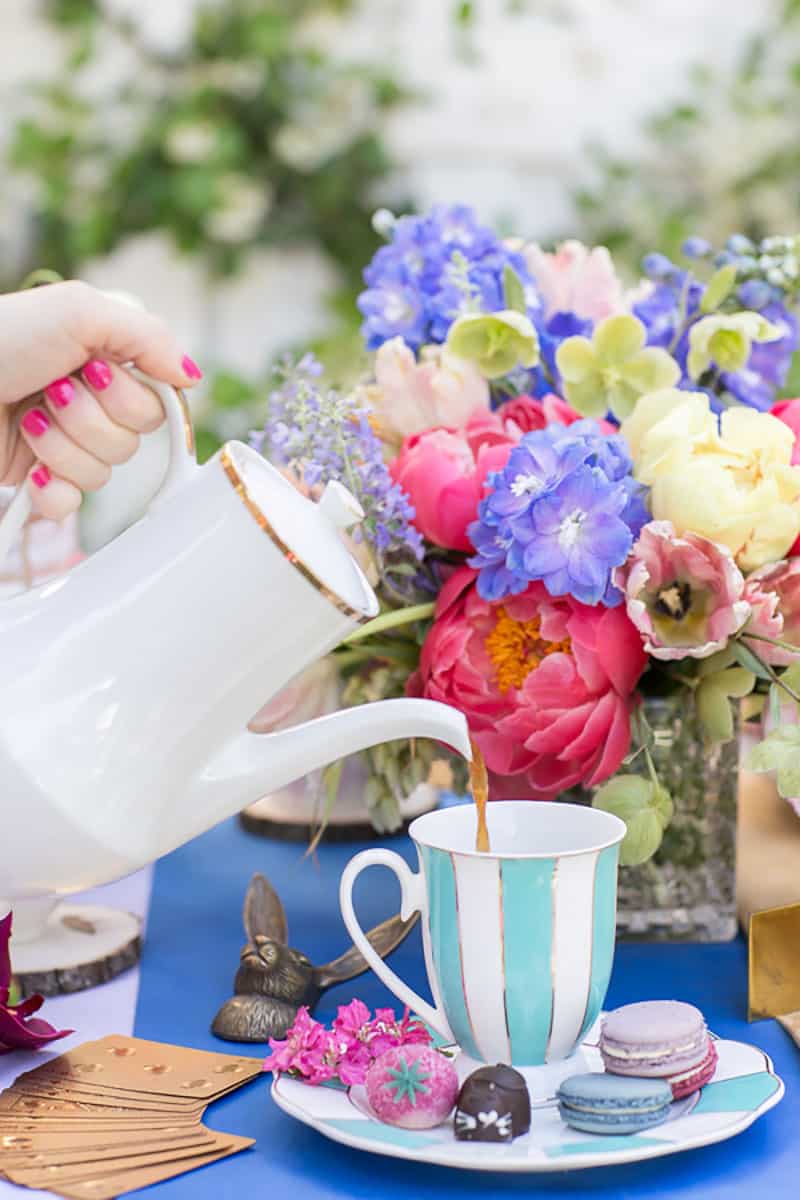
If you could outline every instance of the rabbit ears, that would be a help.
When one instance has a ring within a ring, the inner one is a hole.
[[[288,926],[284,907],[279,897],[264,875],[255,872],[251,880],[246,893],[243,911],[243,921],[246,935],[251,943],[259,934],[284,945],[288,943]]]

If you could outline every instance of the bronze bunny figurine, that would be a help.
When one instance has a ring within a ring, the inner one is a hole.
[[[288,927],[284,908],[276,892],[262,874],[255,873],[249,884],[244,902],[243,921],[248,943],[243,949],[234,982],[234,996],[222,1005],[212,1023],[212,1032],[223,1039],[238,1042],[266,1042],[271,1038],[283,1038],[294,1021],[299,1007],[305,1005],[312,1009],[324,991],[367,970],[367,962],[354,947],[333,961],[316,968],[305,954],[288,946]],[[406,922],[397,915],[375,927],[367,936],[380,955],[385,958],[403,941],[419,918],[416,913]]]

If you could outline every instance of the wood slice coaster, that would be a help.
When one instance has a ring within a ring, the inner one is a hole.
[[[50,915],[43,935],[29,942],[11,942],[14,977],[23,996],[38,992],[46,997],[77,992],[109,981],[138,962],[141,954],[142,923],[139,917],[127,912],[100,906],[59,904]]]
[[[254,813],[251,809],[242,812],[239,817],[240,824],[248,832],[263,837],[295,843],[309,844],[314,836],[314,829],[306,822],[289,822]],[[343,843],[347,842],[385,839],[389,834],[377,832],[369,822],[353,822],[349,823],[329,823],[321,841],[328,843]],[[409,818],[395,833],[406,832],[411,822]]]

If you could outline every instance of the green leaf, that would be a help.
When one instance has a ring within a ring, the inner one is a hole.
[[[656,785],[649,779],[636,775],[617,775],[600,788],[593,798],[593,806],[616,815],[625,822],[628,830],[620,848],[620,864],[624,866],[638,865],[648,860],[656,851],[661,843],[664,831],[673,814],[673,805],[670,795],[660,785]]]
[[[730,697],[741,698],[751,692],[755,682],[754,674],[741,668],[730,668],[704,678],[696,690],[697,711],[708,739],[714,743],[730,742],[734,734],[733,714],[729,700]]]
[[[729,642],[729,647],[732,651],[736,659],[743,668],[759,678],[768,682],[772,680],[772,676],[766,667],[754,652],[739,639]]]
[[[700,304],[700,312],[708,314],[717,310],[730,294],[735,284],[737,272],[735,265],[729,264],[718,269],[712,276],[707,285]]]
[[[503,284],[504,300],[506,309],[513,310],[526,314],[527,310],[524,288],[519,277],[510,264],[505,264],[503,276]]]
[[[775,730],[753,750],[746,765],[749,769],[760,772],[774,770],[777,774],[777,783],[780,794],[786,799],[800,795],[800,725],[784,725]]]

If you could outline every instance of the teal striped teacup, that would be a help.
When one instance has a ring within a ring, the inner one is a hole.
[[[503,801],[487,805],[492,853],[475,852],[475,806],[467,805],[426,814],[413,822],[409,832],[417,848],[421,870],[415,875],[399,854],[383,849],[368,850],[351,859],[342,876],[340,898],[344,921],[356,946],[389,989],[444,1037],[457,1043],[469,1058],[482,1062],[532,1066],[562,1060],[571,1054],[600,1013],[609,982],[614,952],[618,855],[626,825],[617,817],[594,808],[562,803]],[[402,886],[402,916],[421,912],[426,968],[435,1006],[431,1006],[406,985],[372,948],[356,918],[352,901],[353,881],[366,866],[386,865],[396,873]]]

